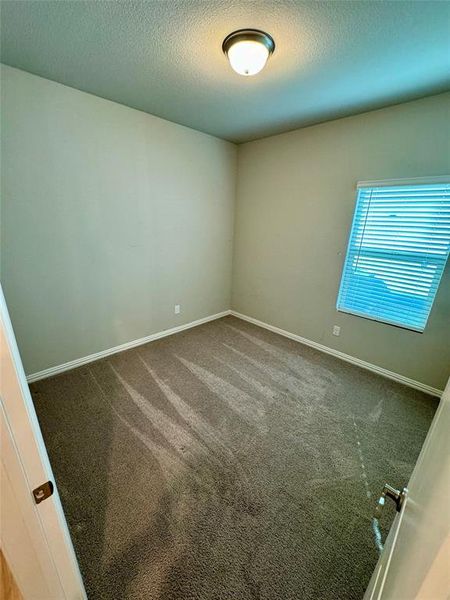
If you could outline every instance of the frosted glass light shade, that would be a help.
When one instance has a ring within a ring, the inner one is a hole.
[[[260,72],[264,67],[271,53],[273,53],[275,46],[273,39],[266,33],[256,30],[239,30],[226,37],[222,47],[229,60],[230,64],[234,71],[243,76],[251,76]]]
[[[269,50],[262,43],[255,41],[239,41],[232,45],[228,51],[228,58],[231,66],[238,74],[246,76],[255,75],[263,69],[269,56]]]

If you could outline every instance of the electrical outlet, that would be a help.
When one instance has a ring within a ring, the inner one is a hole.
[[[340,326],[334,325],[332,331],[333,335],[338,336],[340,335],[340,330],[341,330]]]
[[[181,305],[177,304],[178,305],[175,305],[174,309],[174,313],[176,314],[180,314],[181,310]]]

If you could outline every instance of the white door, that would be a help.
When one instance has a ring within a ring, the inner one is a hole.
[[[54,483],[54,479],[29,391],[2,291],[0,286],[0,432],[1,436],[0,485],[1,510],[0,517],[0,544],[24,600],[83,600],[86,596],[56,487],[52,495],[36,505],[33,490],[47,481]]]
[[[449,380],[408,486],[408,492],[400,512],[397,516],[387,538],[386,543],[363,600],[447,600],[450,596],[450,380]],[[396,482],[387,482],[395,486]]]

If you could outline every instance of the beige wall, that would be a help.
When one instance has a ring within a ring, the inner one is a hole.
[[[231,263],[236,165],[236,147],[230,143],[3,65],[2,78],[2,283],[27,374],[28,374],[230,308]],[[182,304],[182,314],[174,315],[174,304]]]
[[[232,304],[234,310],[442,390],[450,373],[450,264],[447,265],[425,332],[420,334],[335,311],[335,304],[355,202],[356,181],[441,175],[450,174],[450,93],[424,99],[303,129],[245,144],[239,147]],[[333,324],[341,325],[341,337],[332,336]]]
[[[335,303],[355,201],[355,185],[358,180],[442,175],[450,172],[450,94],[441,95],[276,136],[239,146],[238,186],[234,220],[235,242],[232,285],[233,212],[236,183],[236,147],[221,140],[3,65],[2,70],[2,282],[27,373],[31,373],[228,309],[232,290],[232,308],[240,312],[429,385],[443,388],[450,369],[450,264],[446,270],[424,335],[336,312]],[[341,325],[341,337],[332,336],[332,324]],[[174,315],[175,303],[182,304],[182,314]]]

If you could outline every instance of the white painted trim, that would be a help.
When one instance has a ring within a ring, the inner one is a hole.
[[[444,391],[438,389],[354,357],[277,327],[232,310],[228,310],[182,325],[159,332],[83,357],[28,375],[26,379],[29,383],[52,376],[100,359],[147,343],[200,325],[223,317],[228,315],[232,315],[278,334],[306,345],[350,363],[354,364],[385,377],[434,396],[440,397]]]
[[[111,355],[142,345],[155,340],[175,334],[231,314],[230,309],[222,312],[212,315],[178,326],[149,335],[87,356],[83,357],[28,375],[27,380],[28,383],[34,382],[75,368]]]
[[[387,378],[403,384],[431,395],[441,397],[444,391],[438,389],[375,365],[308,339],[248,316],[232,310],[230,314],[236,317],[288,338],[314,348],[318,350],[336,357],[342,360],[358,366],[383,376]]]
[[[407,185],[428,184],[450,183],[450,175],[442,175],[444,176],[426,177],[421,177],[406,179],[375,180],[371,181],[361,181],[357,182],[357,189],[361,188],[372,187],[395,186]]]

